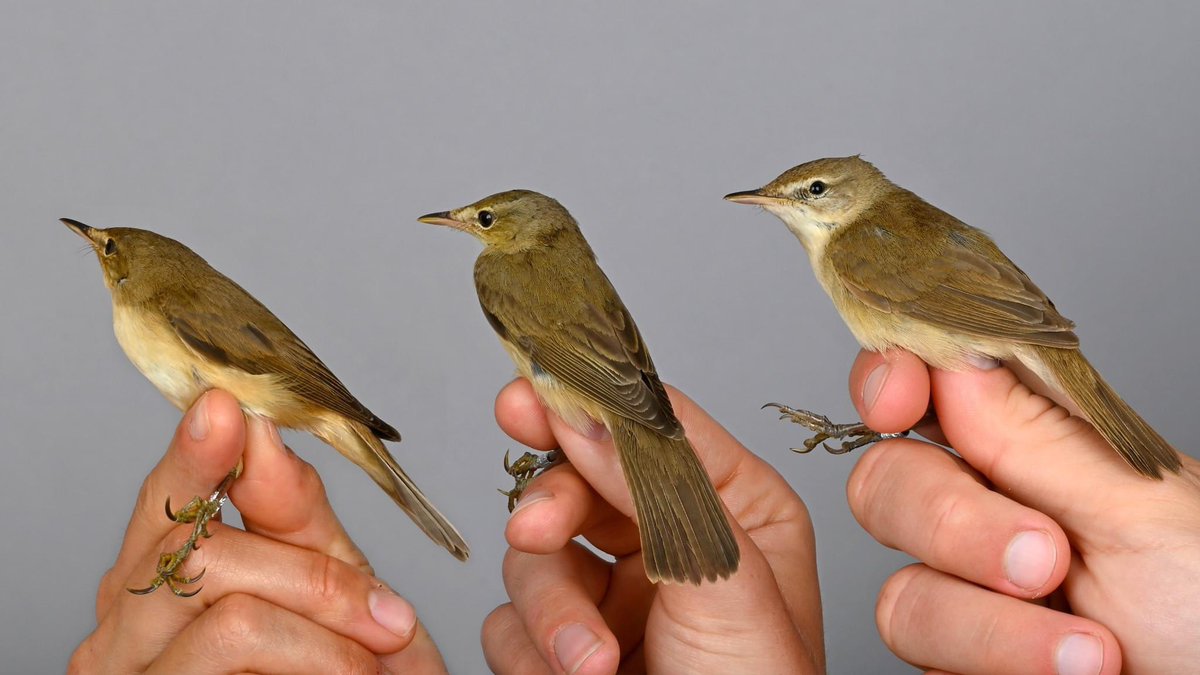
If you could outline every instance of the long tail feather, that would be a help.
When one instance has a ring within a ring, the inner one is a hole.
[[[738,568],[740,552],[713,485],[687,440],[667,438],[633,421],[613,417],[608,422],[636,509],[642,544],[644,563],[650,581],[702,583],[728,577]]]
[[[457,559],[466,560],[469,556],[469,546],[455,527],[442,515],[398,464],[378,437],[363,425],[351,422],[346,426],[338,428],[332,438],[324,438],[328,443],[364,470],[421,529],[433,541],[446,549]]]
[[[1116,451],[1138,472],[1150,478],[1161,479],[1163,470],[1178,473],[1181,469],[1181,462],[1175,449],[1164,439],[1112,389],[1077,349],[1061,349],[1046,347],[1034,347],[1036,353],[1064,391],[1079,407],[1087,418]]]

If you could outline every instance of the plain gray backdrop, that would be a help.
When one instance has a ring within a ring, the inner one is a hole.
[[[815,519],[830,669],[838,673],[908,672],[880,643],[872,613],[880,584],[908,559],[870,540],[850,516],[842,489],[856,457],[791,454],[803,434],[758,407],[775,399],[851,417],[845,378],[857,348],[812,276],[799,244],[774,217],[720,201],[726,192],[757,187],[792,165],[821,156],[863,153],[898,182],[992,235],[1078,325],[1087,354],[1121,393],[1178,447],[1191,450],[1196,421],[1200,149],[1198,5],[1097,3],[523,3],[233,3],[4,3],[0,8],[0,214],[4,235],[0,484],[3,546],[0,671],[56,672],[93,625],[96,583],[114,559],[138,486],[165,448],[180,415],[128,364],[112,336],[109,299],[95,261],[56,219],[146,227],[180,239],[257,296],[304,338],[360,399],[404,433],[397,457],[474,546],[470,564],[459,565],[431,543],[356,469],[309,435],[286,438],[324,476],[333,505],[381,575],[414,602],[456,672],[481,672],[480,622],[505,597],[500,576],[505,518],[500,455],[514,444],[495,427],[491,403],[513,369],[479,311],[470,274],[479,244],[464,235],[416,223],[419,214],[461,206],[491,192],[522,186],[554,195],[574,213],[649,342],[663,378],[687,391],[748,446],[779,468],[806,501]]]

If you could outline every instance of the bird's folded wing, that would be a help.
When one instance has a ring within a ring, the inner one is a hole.
[[[970,335],[1064,348],[1079,346],[1073,323],[1060,314],[1046,295],[981,232],[974,229],[922,230],[920,241],[897,241],[902,236],[882,225],[855,228],[841,233],[831,241],[826,252],[840,280],[857,299],[878,310],[903,315]]]
[[[163,311],[179,338],[193,351],[215,363],[240,369],[251,374],[275,374],[289,390],[316,405],[345,416],[368,427],[383,440],[400,441],[399,433],[360,403],[317,356],[293,333],[264,307],[260,311],[244,312],[233,306],[221,306],[217,312],[199,310],[183,299],[163,302]],[[265,314],[270,319],[255,321],[245,317]]]
[[[643,340],[631,316],[618,299],[604,307],[582,306],[566,321],[547,326],[538,314],[520,306],[504,288],[480,290],[481,304],[487,318],[503,339],[521,349],[539,368],[611,412],[636,421],[668,437],[681,438],[683,433]],[[617,298],[614,290],[609,297]]]

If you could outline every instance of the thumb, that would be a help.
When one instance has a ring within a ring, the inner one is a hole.
[[[1164,499],[1179,476],[1169,476],[1163,481],[1150,481],[1134,473],[1090,424],[1051,400],[1032,391],[1008,368],[959,372],[931,370],[932,395],[942,429],[955,450],[1001,490],[1021,502],[1056,518],[1065,528],[1079,532],[1104,521],[1114,525],[1114,518],[1137,518],[1138,505],[1158,492]]]

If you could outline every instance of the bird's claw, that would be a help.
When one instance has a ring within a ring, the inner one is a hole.
[[[208,502],[198,496],[193,497],[183,508],[177,511],[172,510],[170,497],[168,494],[165,504],[165,511],[169,520],[178,523],[193,523],[201,514]]]
[[[193,542],[189,542],[178,551],[171,553],[165,553],[160,556],[156,571],[157,575],[148,587],[139,589],[127,588],[129,592],[136,595],[145,595],[153,592],[163,585],[167,586],[175,596],[183,598],[193,597],[202,590],[202,586],[190,591],[183,590],[182,586],[188,586],[198,582],[205,576],[206,568],[194,576],[190,577],[183,576],[180,572],[180,568],[190,553],[195,547]]]
[[[882,434],[871,430],[861,422],[845,424],[833,423],[827,416],[805,410],[797,409],[777,403],[766,403],[762,408],[774,407],[780,412],[780,420],[785,419],[802,426],[814,432],[813,436],[803,442],[803,448],[791,448],[794,453],[807,454],[820,445],[829,453],[835,455],[846,454],[871,443],[886,439],[904,437],[908,435],[908,431],[897,433]],[[826,441],[831,440],[842,440],[838,447],[830,446]]]
[[[506,472],[514,478],[515,483],[513,489],[507,490],[497,489],[499,493],[507,497],[508,501],[507,506],[509,513],[513,511],[517,502],[531,480],[545,470],[564,460],[565,456],[558,450],[553,450],[547,453],[537,454],[530,452],[525,453],[515,461],[510,462],[507,449],[503,461],[503,466]]]

